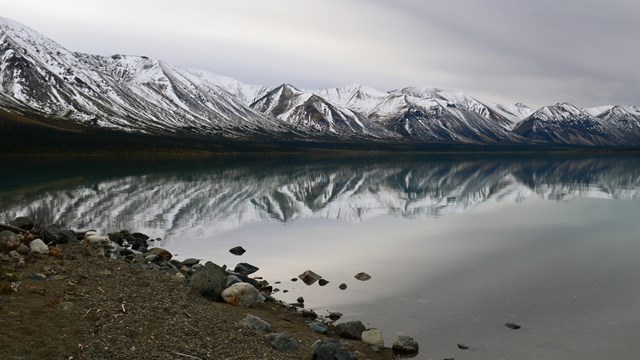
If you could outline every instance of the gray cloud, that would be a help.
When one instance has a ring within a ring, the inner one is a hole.
[[[177,66],[202,68],[237,78],[246,83],[276,84],[286,82],[308,89],[357,82],[385,90],[411,85],[440,87],[463,91],[484,101],[512,102],[521,101],[536,107],[564,100],[580,106],[594,106],[608,103],[640,105],[640,75],[636,63],[640,55],[637,37],[640,33],[640,3],[635,0],[543,0],[533,1],[493,0],[349,0],[243,0],[229,1],[195,0],[176,2],[167,0],[103,1],[59,0],[55,2],[40,0],[0,0],[1,16],[14,18],[52,38],[71,50],[104,54],[121,53],[142,54],[162,59]]]

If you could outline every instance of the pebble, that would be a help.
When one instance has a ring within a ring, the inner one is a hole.
[[[302,297],[298,297],[296,301],[301,304],[304,304],[304,298]]]
[[[320,286],[324,286],[328,284],[329,282],[328,280],[324,279],[320,279],[319,278],[318,283]]]
[[[343,283],[339,285],[339,289],[342,290],[343,290],[347,289],[347,285],[344,283]]]

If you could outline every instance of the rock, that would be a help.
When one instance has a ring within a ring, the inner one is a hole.
[[[400,335],[393,344],[392,349],[397,352],[404,353],[415,353],[419,351],[419,346],[417,342],[412,338],[404,335]]]
[[[160,256],[155,254],[147,254],[149,255],[145,255],[144,258],[145,260],[151,262],[155,262],[161,260]]]
[[[293,351],[297,350],[299,346],[297,341],[284,333],[277,333],[273,334],[269,334],[267,337],[272,348],[276,349],[276,350],[284,352]]]
[[[182,260],[182,265],[191,266],[193,266],[199,263],[201,261],[198,259],[192,258],[188,258],[183,261]]]
[[[12,232],[7,230],[5,230],[0,232],[0,252],[8,252],[17,249],[21,243],[20,237]]]
[[[147,247],[145,246],[138,246],[137,251],[138,251],[144,254],[144,253],[148,253],[149,251]]]
[[[62,249],[59,247],[53,247],[49,249],[49,255],[53,257],[60,258],[62,257]]]
[[[457,347],[462,350],[466,350],[470,349],[470,347],[464,344],[460,343],[459,344],[458,342]]]
[[[77,243],[78,241],[76,237],[74,232],[70,230],[63,230],[57,225],[49,225],[42,231],[42,235],[43,239],[46,243],[60,244],[73,243]]]
[[[29,230],[33,229],[35,225],[32,219],[28,217],[18,217],[13,220],[9,221],[9,225],[25,230]]]
[[[508,322],[504,324],[504,326],[511,329],[516,330],[521,328],[521,326],[512,322]]]
[[[343,283],[339,285],[339,289],[342,290],[343,290],[347,289],[347,285],[344,283]]]
[[[167,262],[171,259],[173,255],[168,251],[162,248],[156,247],[151,249],[146,253],[148,254],[157,255],[162,261]]]
[[[50,251],[49,250],[48,246],[40,239],[35,239],[30,242],[29,245],[30,248],[33,252],[41,254],[46,254]]]
[[[191,290],[213,300],[221,300],[221,292],[225,289],[227,278],[226,269],[208,261],[203,267],[194,272],[190,278],[189,283]]]
[[[249,284],[245,283],[236,283],[222,291],[221,295],[224,301],[227,303],[238,306],[243,306],[247,307],[253,305],[256,301],[259,293],[257,289],[253,286]]]
[[[246,275],[249,275],[258,271],[260,269],[259,268],[250,264],[246,263],[238,263],[234,269],[234,272],[242,273]]]
[[[304,298],[300,296],[301,297],[298,297],[296,301],[300,304],[304,304]]]
[[[241,283],[242,281],[238,276],[232,275],[228,275],[227,278],[226,282],[226,286],[227,288],[237,283]]]
[[[356,356],[348,351],[338,340],[334,339],[327,339],[321,341],[316,345],[312,358],[314,360],[357,360]]]
[[[292,278],[291,281],[293,282],[297,282],[298,280],[298,278]]]
[[[23,255],[27,255],[31,250],[28,245],[22,244],[21,244],[15,249],[19,254]]]
[[[366,329],[361,321],[347,321],[349,322],[344,322],[336,325],[334,330],[337,335],[345,338],[350,339],[360,340],[362,332]]]
[[[120,232],[108,234],[110,240],[116,243],[122,247],[125,242],[130,245],[133,250],[138,250],[142,247],[147,248],[149,247],[147,240],[150,238],[146,235],[141,233],[136,233],[132,234],[126,230],[121,230]]]
[[[239,322],[240,325],[253,331],[257,333],[265,334],[271,332],[271,325],[265,321],[253,315],[248,314],[244,319]]]
[[[359,273],[354,276],[357,280],[363,281],[366,281],[371,279],[371,276],[366,273],[362,272]]]
[[[361,336],[361,340],[366,343],[375,346],[384,347],[384,341],[383,336],[381,331],[377,329],[370,329],[362,332]]]
[[[318,284],[321,286],[324,286],[328,284],[330,282],[322,278],[318,280]]]
[[[14,250],[10,250],[8,254],[9,260],[13,261],[14,262],[18,262],[22,260],[22,256]]]
[[[317,274],[310,270],[306,270],[306,271],[299,275],[298,277],[307,285],[311,285],[320,279],[321,279],[321,276]]]
[[[229,252],[235,255],[239,256],[243,255],[246,251],[243,247],[239,246],[237,246],[229,250]]]
[[[267,299],[263,294],[259,293],[256,299],[256,302],[262,303],[266,302]]]
[[[46,275],[39,273],[35,274],[28,275],[28,278],[35,281],[43,281],[46,279]]]
[[[302,315],[304,318],[315,319],[319,316],[312,310],[308,310],[306,309],[302,311]]]
[[[312,332],[320,334],[325,334],[328,332],[328,328],[325,324],[318,322],[314,322],[310,324],[309,323],[309,328]]]
[[[343,315],[342,313],[336,312],[331,312],[328,317],[333,321],[336,321],[340,319]]]

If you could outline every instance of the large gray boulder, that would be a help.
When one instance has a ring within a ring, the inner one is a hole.
[[[58,244],[75,243],[79,242],[76,237],[74,232],[70,230],[66,229],[62,229],[57,225],[48,225],[42,232],[42,237],[45,242],[48,243]]]
[[[225,302],[233,305],[240,306],[248,307],[254,304],[257,300],[259,293],[257,289],[250,284],[246,283],[236,283],[222,291],[221,296]]]
[[[339,336],[349,339],[360,340],[362,332],[366,330],[364,324],[360,321],[349,321],[347,322],[340,323],[335,326],[335,333]]]
[[[384,341],[383,336],[381,331],[377,329],[370,329],[363,332],[362,331],[361,337],[362,341],[368,344],[375,346],[384,347]]]
[[[189,281],[189,285],[192,291],[213,300],[220,301],[222,292],[225,288],[227,279],[226,269],[208,261],[203,267],[194,272]]]
[[[48,246],[40,239],[34,239],[36,240],[32,240],[29,244],[31,251],[37,253],[42,254],[46,254],[50,251],[49,250]]]

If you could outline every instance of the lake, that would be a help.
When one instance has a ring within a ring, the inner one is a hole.
[[[195,257],[234,267],[237,262],[248,262],[261,268],[256,275],[281,283],[276,297],[291,302],[303,295],[306,305],[324,316],[329,310],[343,312],[345,320],[358,319],[383,331],[388,347],[399,333],[413,336],[421,345],[420,359],[639,359],[640,351],[635,346],[640,336],[640,159],[631,156],[493,155],[483,157],[463,154],[444,156],[360,157],[304,157],[152,160],[69,159],[42,161],[19,159],[6,160],[0,183],[0,221],[29,214],[44,224],[56,222],[76,229],[96,229],[106,232],[129,229],[163,239],[155,244],[176,253],[178,258]],[[324,287],[289,281],[309,268],[331,282]],[[227,250],[240,244],[248,251],[239,258]],[[373,279],[363,282],[353,278],[358,271],[370,274]],[[518,331],[502,326],[506,321],[523,325]],[[470,350],[458,350],[457,343],[467,344]],[[337,288],[341,282],[349,287],[343,291]]]

